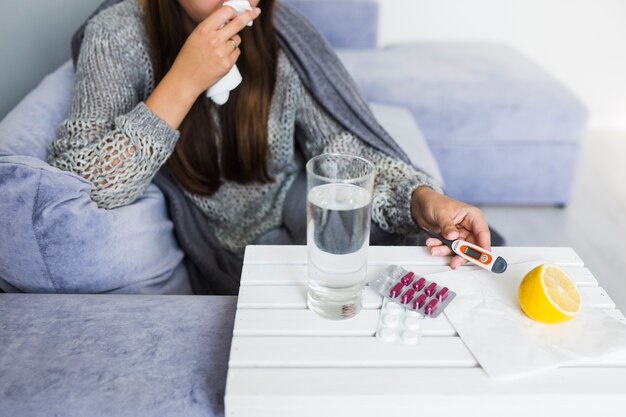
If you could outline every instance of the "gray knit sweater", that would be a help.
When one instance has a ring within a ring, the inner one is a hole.
[[[61,169],[75,172],[93,183],[91,197],[101,208],[112,208],[129,204],[139,198],[156,173],[173,152],[179,134],[149,109],[144,102],[155,87],[149,55],[149,45],[143,24],[143,11],[137,0],[126,0],[98,14],[88,24],[76,68],[75,88],[69,114],[59,129],[59,138],[49,146],[48,163]],[[410,216],[410,199],[413,190],[423,184],[441,192],[439,182],[401,161],[372,148],[344,129],[312,98],[284,53],[279,49],[276,83],[272,98],[268,123],[268,138],[270,149],[268,163],[269,172],[277,181],[266,184],[240,184],[226,180],[216,193],[207,197],[183,191],[203,212],[216,237],[226,249],[239,254],[264,231],[281,225],[283,205],[286,193],[302,166],[295,156],[294,132],[297,127],[303,130],[307,139],[303,151],[307,159],[324,152],[339,152],[357,154],[370,160],[377,166],[372,218],[384,231],[403,233],[419,230]]]

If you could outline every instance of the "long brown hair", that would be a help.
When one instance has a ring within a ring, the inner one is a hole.
[[[271,97],[276,79],[277,43],[272,20],[274,0],[263,0],[263,12],[255,21],[252,27],[247,27],[238,33],[243,38],[240,46],[241,52],[236,64],[243,78],[242,83],[230,93],[229,101],[218,107],[202,94],[197,99],[180,126],[180,136],[173,153],[167,161],[167,166],[172,174],[184,188],[191,192],[202,195],[212,195],[221,186],[220,165],[221,164],[223,178],[241,183],[262,182],[272,181],[266,162],[269,150],[268,139],[268,120]],[[170,68],[190,32],[185,12],[177,0],[147,0],[145,6],[145,23],[150,42],[155,85],[160,81]],[[216,106],[219,117],[220,130],[210,114],[210,106]],[[217,153],[221,152],[221,163]]]

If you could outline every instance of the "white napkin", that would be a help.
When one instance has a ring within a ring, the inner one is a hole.
[[[533,321],[524,314],[519,306],[517,293],[519,285],[525,274],[538,265],[548,261],[533,261],[510,265],[504,274],[495,274],[479,269],[464,272],[452,271],[428,275],[427,279],[446,285],[458,294],[444,312],[466,345],[488,375],[494,379],[514,378],[575,363],[585,359],[614,355],[621,358],[626,358],[626,318],[617,310],[605,310],[583,306],[577,317],[567,322],[558,324],[545,324]]]
[[[241,75],[236,65],[233,65],[230,71],[221,79],[207,90],[206,96],[212,99],[216,104],[221,105],[227,102],[229,96],[229,92],[235,88],[241,83],[242,79]],[[231,0],[223,3],[223,5],[233,7],[238,15],[247,10],[251,10],[252,8],[248,0]],[[252,26],[253,22],[252,21],[247,24],[247,26]]]

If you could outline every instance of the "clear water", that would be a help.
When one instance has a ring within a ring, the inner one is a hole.
[[[307,236],[309,273],[308,288],[308,307],[321,316],[333,319],[349,318],[358,313],[362,305],[361,299],[366,275],[367,253],[369,242],[371,199],[370,193],[366,189],[349,184],[326,184],[312,188],[309,193],[307,205],[308,215]]]

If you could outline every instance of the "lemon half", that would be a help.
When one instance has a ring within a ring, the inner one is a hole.
[[[581,296],[572,279],[558,266],[550,264],[542,264],[526,274],[519,287],[518,296],[520,307],[533,320],[546,323],[559,323],[573,319],[580,312]]]

